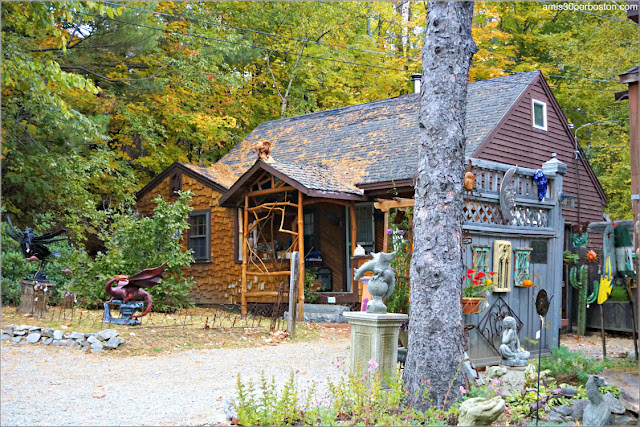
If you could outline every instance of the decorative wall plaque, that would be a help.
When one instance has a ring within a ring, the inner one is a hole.
[[[490,246],[473,245],[473,270],[477,272],[482,272],[486,275],[490,272],[489,263],[489,258]]]
[[[500,193],[500,209],[503,217],[507,222],[511,222],[514,218],[514,211],[516,204],[516,190],[513,181],[513,177],[518,167],[514,168],[510,168],[504,175],[501,182]]]
[[[530,255],[532,248],[514,248],[515,260],[515,282],[514,280],[515,286],[523,286],[523,281],[530,278]]]
[[[493,268],[495,273],[494,278],[494,292],[511,292],[511,272],[512,244],[508,241],[496,240],[494,243],[494,255]]]

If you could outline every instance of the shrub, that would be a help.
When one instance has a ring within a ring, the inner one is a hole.
[[[154,308],[158,310],[166,310],[190,305],[189,290],[193,284],[192,280],[183,277],[181,269],[189,266],[194,261],[191,252],[183,252],[180,239],[184,230],[188,229],[188,213],[192,208],[187,205],[192,193],[180,193],[180,197],[174,203],[170,203],[159,197],[154,200],[157,205],[152,216],[145,217],[128,210],[110,214],[111,224],[99,232],[99,236],[104,242],[106,251],[98,253],[93,263],[84,250],[69,255],[70,263],[74,264],[73,270],[75,278],[70,290],[76,292],[79,298],[94,300],[104,300],[109,298],[104,289],[105,283],[117,274],[132,275],[143,269],[156,267],[167,261],[168,273],[164,275],[164,280],[149,290],[154,300]]]
[[[20,301],[20,285],[19,281],[33,276],[34,265],[29,263],[25,260],[18,243],[8,236],[6,232],[7,224],[2,222],[1,247],[1,252],[2,278],[1,282],[2,296],[2,303],[5,304],[17,305]]]
[[[188,220],[190,193],[181,193],[177,201],[170,203],[159,197],[155,199],[157,206],[152,216],[144,217],[128,209],[104,211],[104,225],[98,230],[98,237],[104,242],[105,252],[100,252],[92,259],[81,245],[73,245],[66,241],[56,242],[50,246],[51,251],[60,251],[62,256],[49,258],[46,270],[48,280],[57,285],[53,290],[54,295],[60,295],[66,290],[76,293],[77,300],[105,301],[110,298],[103,289],[106,282],[117,274],[132,275],[143,269],[157,267],[166,261],[168,269],[163,281],[148,290],[154,300],[154,309],[162,311],[191,305],[189,290],[193,283],[191,279],[183,277],[181,270],[189,266],[194,261],[191,252],[183,252],[180,240],[183,232],[189,227]],[[2,223],[2,296],[5,303],[19,303],[19,280],[29,277],[34,267],[25,261],[17,243],[5,234],[6,224]],[[51,228],[52,220],[43,214],[41,222],[35,229],[39,232]],[[62,273],[65,268],[72,271],[71,277]]]
[[[595,358],[588,356],[581,352],[571,352],[567,347],[561,346],[552,348],[552,354],[541,359],[541,369],[545,370],[549,370],[552,376],[560,380],[558,377],[563,377],[566,379],[577,379],[581,384],[585,384],[588,379],[588,374],[599,374],[604,368],[604,363],[598,362]]]
[[[38,263],[30,263],[26,261],[18,243],[7,234],[8,223],[2,222],[1,227],[2,231],[1,236],[2,294],[2,304],[16,305],[20,303],[20,280],[26,279],[32,280],[38,268]],[[59,268],[60,257],[49,257],[47,261],[45,272],[49,281],[56,284],[61,283],[56,280],[61,275],[60,271],[66,267]],[[47,214],[39,216],[40,221],[36,224],[34,228],[37,235],[42,235],[44,232],[54,230],[54,225]],[[60,251],[69,244],[65,241],[56,242],[49,246],[52,252]],[[61,291],[55,287],[50,288],[53,295],[55,295]]]
[[[267,381],[263,374],[260,384],[257,388],[250,380],[245,386],[238,374],[237,391],[235,406],[238,417],[237,423],[243,425],[411,425],[445,425],[456,417],[457,409],[453,408],[448,411],[440,409],[431,409],[421,412],[404,405],[407,395],[403,385],[400,370],[396,370],[393,375],[383,377],[370,361],[369,374],[363,376],[351,373],[343,377],[336,383],[329,382],[327,395],[319,395],[314,385],[307,391],[300,391],[297,387],[293,372],[279,393],[274,379]]]

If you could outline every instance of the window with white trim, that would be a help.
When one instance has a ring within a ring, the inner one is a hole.
[[[189,215],[189,223],[190,227],[188,231],[188,249],[193,250],[193,256],[196,261],[210,261],[211,243],[210,234],[211,212],[208,208],[205,210],[194,210]]]
[[[538,100],[532,99],[532,124],[534,128],[543,130],[547,131],[547,104],[544,102]]]

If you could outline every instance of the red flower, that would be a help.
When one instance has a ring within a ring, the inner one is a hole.
[[[484,272],[480,272],[479,274],[478,272],[477,278],[480,278],[485,277],[485,273]]]
[[[479,284],[478,280],[475,280],[474,278],[473,282],[475,285],[479,285]]]
[[[494,275],[496,273],[494,272],[490,272],[491,275]]]
[[[470,279],[472,277],[472,273],[474,273],[474,270],[472,269],[468,269],[467,274],[467,275]]]

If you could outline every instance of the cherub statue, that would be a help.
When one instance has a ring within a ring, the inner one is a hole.
[[[521,349],[520,342],[518,337],[515,318],[508,316],[504,318],[503,323],[502,344],[499,348],[499,352],[501,356],[500,364],[502,365],[518,367],[523,367],[527,365],[527,360],[530,356],[530,352]]]
[[[393,292],[395,284],[395,272],[391,267],[390,263],[395,257],[396,253],[388,253],[381,252],[373,254],[373,259],[368,261],[355,271],[355,280],[359,280],[365,272],[371,271],[375,274],[369,279],[368,286],[368,290],[374,299],[367,304],[366,312],[370,313],[383,314],[387,312],[387,308],[383,301],[389,298]]]

